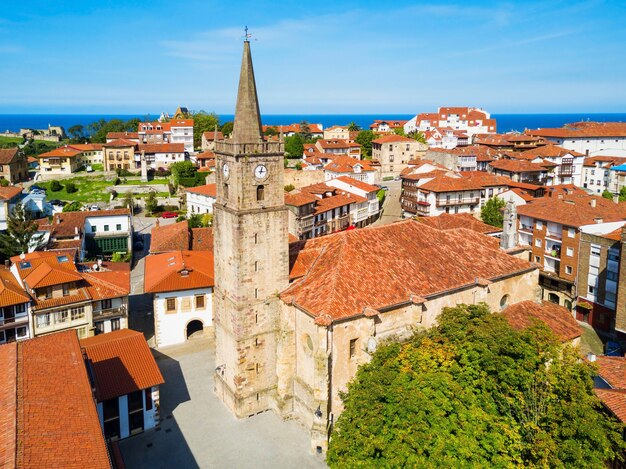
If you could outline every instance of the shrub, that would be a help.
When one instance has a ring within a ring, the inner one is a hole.
[[[114,252],[111,261],[114,262],[129,262],[131,257],[130,253],[120,252]]]
[[[168,190],[170,195],[174,195],[176,192],[176,188],[173,184],[169,183],[168,184]]]
[[[288,184],[284,186],[284,191],[289,192],[293,191],[295,188],[296,187],[292,184]]]
[[[180,177],[178,181],[181,186],[186,187],[194,187],[197,185],[196,182],[196,178],[194,177]]]
[[[82,203],[78,202],[79,201],[74,201],[64,206],[62,211],[65,212],[72,212],[81,211],[82,207]]]
[[[163,211],[168,211],[177,212],[179,211],[179,207],[175,205],[165,205],[161,207],[163,207]]]
[[[58,192],[62,190],[63,188],[63,187],[57,180],[53,180],[50,185],[50,187],[49,187],[52,192]]]
[[[118,177],[116,177],[115,181],[114,179],[114,184],[112,185],[117,185],[121,184],[121,179]]]
[[[300,170],[302,170],[302,165],[299,161],[297,164],[296,162],[295,169],[299,171]]]
[[[9,186],[9,181],[7,179],[1,178],[0,181],[0,187],[5,187]]]
[[[156,170],[155,175],[157,177],[167,177],[171,175],[171,171],[169,169],[161,167],[160,167]]]
[[[77,192],[77,190],[76,185],[72,182],[67,182],[65,186],[66,191],[68,194]]]

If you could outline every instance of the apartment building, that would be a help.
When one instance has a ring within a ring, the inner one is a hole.
[[[82,161],[80,158],[82,151],[73,147],[63,146],[47,152],[37,155],[39,162],[40,173],[44,176],[50,174],[50,175],[61,174],[71,174],[78,170],[82,165]]]
[[[626,123],[620,122],[578,122],[576,123],[567,124],[561,128],[547,128],[525,131],[530,135],[546,138],[567,149],[589,156],[603,155],[626,156]]]
[[[380,211],[380,205],[377,195],[380,190],[379,187],[346,176],[343,176],[326,181],[327,185],[359,196],[367,199],[367,209],[359,208],[351,213],[351,224],[359,228],[374,222],[378,218]]]
[[[626,204],[617,204],[601,197],[574,193],[570,194],[558,194],[554,197],[543,197],[521,206],[517,207],[519,224],[519,244],[530,247],[529,260],[542,266],[540,281],[542,288],[542,298],[565,306],[571,310],[577,294],[576,285],[578,277],[581,235],[587,227],[602,224],[626,220]]]
[[[381,120],[375,119],[373,123],[368,127],[373,131],[377,133],[388,133],[392,132],[396,129],[403,129],[408,121],[406,120]]]
[[[216,184],[207,184],[205,185],[185,189],[186,197],[187,217],[197,214],[213,214],[213,205],[216,200]]]
[[[338,177],[345,176],[371,184],[375,183],[379,176],[377,170],[370,160],[360,160],[344,155],[340,155],[332,158],[323,167],[325,179],[327,181]],[[309,157],[304,161],[313,166],[321,166],[323,159],[317,165]]]
[[[624,234],[624,222],[613,222],[587,226],[581,228],[577,282],[577,297],[576,318],[589,324],[597,329],[610,333],[615,332],[616,320],[617,294],[620,281],[620,264]]]
[[[424,159],[432,161],[454,171],[476,171],[478,168],[476,155],[474,151],[463,148],[445,149],[447,148],[435,148],[429,147],[424,156]]]
[[[410,138],[397,135],[386,135],[372,141],[372,159],[377,161],[380,165],[380,172],[381,178],[396,176],[400,174],[408,165],[409,161],[423,156],[427,149],[427,145]]]
[[[573,184],[578,186],[582,186],[583,178],[583,168],[585,156],[581,153],[555,145],[544,145],[539,147],[521,152],[512,154],[515,158],[528,160],[534,163],[543,164],[547,162],[551,163],[555,165],[552,171],[552,177],[549,182],[554,185],[567,184]]]
[[[113,171],[117,169],[124,169],[129,170],[135,168],[135,155],[138,145],[136,142],[126,139],[115,139],[103,145],[103,153],[104,171]]]
[[[358,134],[358,132],[349,130],[348,126],[342,126],[336,125],[327,128],[323,130],[323,138],[331,140],[339,139],[348,140],[354,140]]]
[[[318,152],[333,155],[346,155],[359,160],[361,159],[361,145],[351,140],[335,139],[318,139],[314,144]]]
[[[519,182],[540,185],[551,185],[553,178],[553,170],[557,165],[553,163],[547,162],[536,163],[528,160],[511,159],[501,158],[491,162],[487,166],[488,172],[498,175],[507,177],[511,179],[515,182]]]
[[[482,109],[469,107],[440,107],[436,113],[422,113],[417,115],[404,124],[404,130],[406,134],[417,131],[423,132],[431,130],[435,128],[449,128],[455,130],[463,130],[469,136],[476,134],[496,133],[496,120],[492,119],[490,114]]]
[[[103,144],[99,143],[93,144],[73,144],[69,145],[70,147],[81,151],[80,158],[83,165],[103,164]]]
[[[194,131],[193,129],[194,123],[193,119],[176,118],[166,122],[142,122],[138,124],[138,130],[137,134],[139,143],[148,144],[162,144],[166,143],[173,144],[182,144],[186,152],[191,153],[194,149]]]
[[[0,344],[10,342],[17,340],[26,339],[31,337],[30,326],[30,297],[19,284],[9,269],[2,267],[0,269]]]
[[[611,171],[611,169],[626,164],[626,157],[604,156],[594,156],[585,158],[583,164],[582,187],[588,189],[591,193],[600,194],[606,190],[608,190],[615,194],[619,194],[620,189],[625,185],[623,180],[620,179],[621,171]]]
[[[145,159],[147,168],[152,169],[166,168],[173,163],[184,161],[189,158],[189,154],[185,148],[184,143],[167,143],[157,144],[154,143],[150,144],[139,144],[135,150],[133,168],[141,168],[141,158]]]
[[[13,184],[28,180],[28,164],[27,159],[22,150],[15,148],[11,148],[7,149],[0,149],[0,179],[4,179]]]

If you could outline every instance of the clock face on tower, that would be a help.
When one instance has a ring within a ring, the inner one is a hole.
[[[230,172],[230,171],[229,167],[227,163],[224,163],[222,168],[224,177],[227,181],[228,180]]]
[[[254,174],[256,179],[259,180],[263,180],[267,177],[268,173],[268,171],[265,165],[261,164],[260,164],[255,167]]]

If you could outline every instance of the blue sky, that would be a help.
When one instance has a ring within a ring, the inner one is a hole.
[[[253,36],[252,51],[263,114],[414,113],[432,110],[441,105],[476,105],[495,113],[540,112],[626,112],[626,4],[620,1],[454,2],[353,1],[307,2],[180,0],[63,0],[24,0],[0,11],[0,59],[4,65],[0,78],[0,113],[156,113],[173,110],[178,104],[219,113],[233,113],[244,26],[248,25]]]

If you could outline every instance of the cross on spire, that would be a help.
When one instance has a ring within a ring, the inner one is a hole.
[[[247,24],[244,29],[245,33],[244,38],[245,38],[244,40],[249,42],[249,39],[253,36],[247,32],[250,30],[248,29]]]

